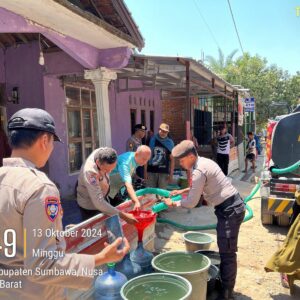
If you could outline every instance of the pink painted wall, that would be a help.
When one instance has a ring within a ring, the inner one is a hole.
[[[29,43],[31,44],[20,45],[8,48],[5,52],[1,51],[0,60],[1,65],[0,70],[0,77],[2,82],[7,81],[7,93],[9,97],[13,87],[19,87],[19,104],[7,103],[7,116],[8,118],[15,112],[20,109],[27,107],[33,107],[44,108],[43,83],[42,81],[43,67],[38,64],[39,52],[39,48],[37,43]]]

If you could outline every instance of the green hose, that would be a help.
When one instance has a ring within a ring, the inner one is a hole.
[[[168,224],[178,228],[186,231],[190,231],[205,230],[216,229],[217,224],[197,225],[186,225],[172,221],[172,220],[161,218],[157,218],[157,222],[162,223]],[[261,181],[259,181],[252,190],[249,196],[246,197],[244,201],[246,205],[247,214],[244,218],[243,222],[245,222],[253,218],[253,211],[249,205],[247,204],[253,197],[261,186]]]
[[[162,223],[168,224],[186,231],[193,230],[197,231],[198,230],[207,230],[216,228],[217,224],[199,225],[187,225],[181,224],[171,220],[162,218],[157,218],[157,222]],[[171,192],[163,189],[155,188],[146,188],[136,191],[136,196],[142,196],[148,194],[154,194],[159,195],[163,197],[169,198]],[[251,200],[261,186],[261,182],[259,181],[248,196],[246,197],[244,201],[246,205],[247,214],[244,219],[244,223],[249,220],[253,217],[253,212],[251,208],[247,203]],[[169,207],[165,203],[161,202],[162,203],[155,204],[152,208],[152,212],[158,212],[166,209]],[[182,199],[181,195],[177,195],[175,196],[171,196],[172,201],[178,201]]]
[[[164,190],[165,189],[153,188],[150,187],[148,188],[141,189],[136,191],[136,195],[138,196],[142,196],[148,194],[154,194],[159,195],[163,197],[170,198],[174,201],[177,201],[182,199],[181,195],[170,196],[170,191]],[[163,203],[158,203],[161,204],[165,204]],[[168,206],[165,207],[168,208]]]
[[[161,218],[157,218],[157,222],[162,223],[168,224],[183,230],[189,231],[190,230],[194,231],[201,230],[207,230],[216,228],[217,224],[198,225],[192,226],[194,225],[186,225],[178,223],[168,219]],[[259,181],[252,190],[250,194],[244,200],[246,206],[247,214],[244,218],[243,223],[253,218],[253,211],[249,205],[247,204],[253,197],[257,192],[261,186],[261,181]],[[170,197],[170,193],[170,192],[165,190],[154,188],[147,188],[142,190],[137,191],[137,196],[154,193],[160,195],[164,197]],[[286,168],[280,169],[274,167],[270,169],[272,173],[277,174],[282,174],[294,171],[300,167],[300,159],[298,162]],[[158,212],[166,209],[169,207],[164,203],[160,203],[153,206],[152,209],[153,212]],[[178,201],[182,199],[180,195],[171,197],[172,201]]]
[[[247,196],[244,200],[245,203],[249,202],[253,197],[261,186],[261,181],[259,181],[252,190],[250,194],[250,195]]]
[[[273,167],[270,168],[270,171],[275,174],[283,174],[295,171],[296,170],[300,167],[300,159],[299,161],[292,165],[288,167],[280,169]]]

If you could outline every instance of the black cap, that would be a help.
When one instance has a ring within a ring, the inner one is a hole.
[[[190,140],[184,140],[181,142],[172,149],[172,156],[176,158],[182,158],[189,154],[189,153],[193,153],[196,155],[197,152],[193,142]]]
[[[62,142],[58,136],[55,131],[55,125],[53,117],[49,113],[44,110],[36,108],[26,108],[18,111],[9,119],[8,124],[8,130],[23,129],[29,129],[43,131],[51,133],[54,135],[54,140]]]
[[[146,131],[147,129],[147,127],[145,125],[141,124],[136,124],[134,127],[135,131],[139,130],[143,130]]]

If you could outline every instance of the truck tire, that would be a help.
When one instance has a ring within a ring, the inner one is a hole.
[[[287,215],[280,215],[278,216],[277,217],[277,222],[278,226],[284,227],[288,226],[290,221],[290,217]]]
[[[272,225],[274,220],[274,216],[268,213],[265,213],[261,212],[261,221],[263,225]]]

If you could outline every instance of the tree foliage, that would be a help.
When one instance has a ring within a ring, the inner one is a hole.
[[[237,49],[234,50],[226,57],[226,59],[224,54],[220,48],[218,48],[218,52],[219,56],[218,59],[217,59],[212,56],[208,55],[205,59],[208,63],[213,71],[220,75],[220,76],[224,75],[223,73],[233,62],[233,58],[238,51]]]
[[[220,51],[218,60],[209,59],[207,60],[212,70],[223,77],[225,80],[234,85],[240,85],[246,88],[250,89],[250,95],[256,99],[256,117],[258,126],[260,127],[266,124],[268,117],[268,108],[272,101],[277,102],[286,102],[291,107],[296,105],[300,96],[300,72],[293,76],[290,75],[287,71],[283,70],[275,65],[268,65],[268,60],[257,55],[253,56],[247,53],[233,61],[233,55],[229,64],[224,63],[224,54]],[[282,114],[287,113],[287,109],[281,106],[271,110],[271,114]]]

